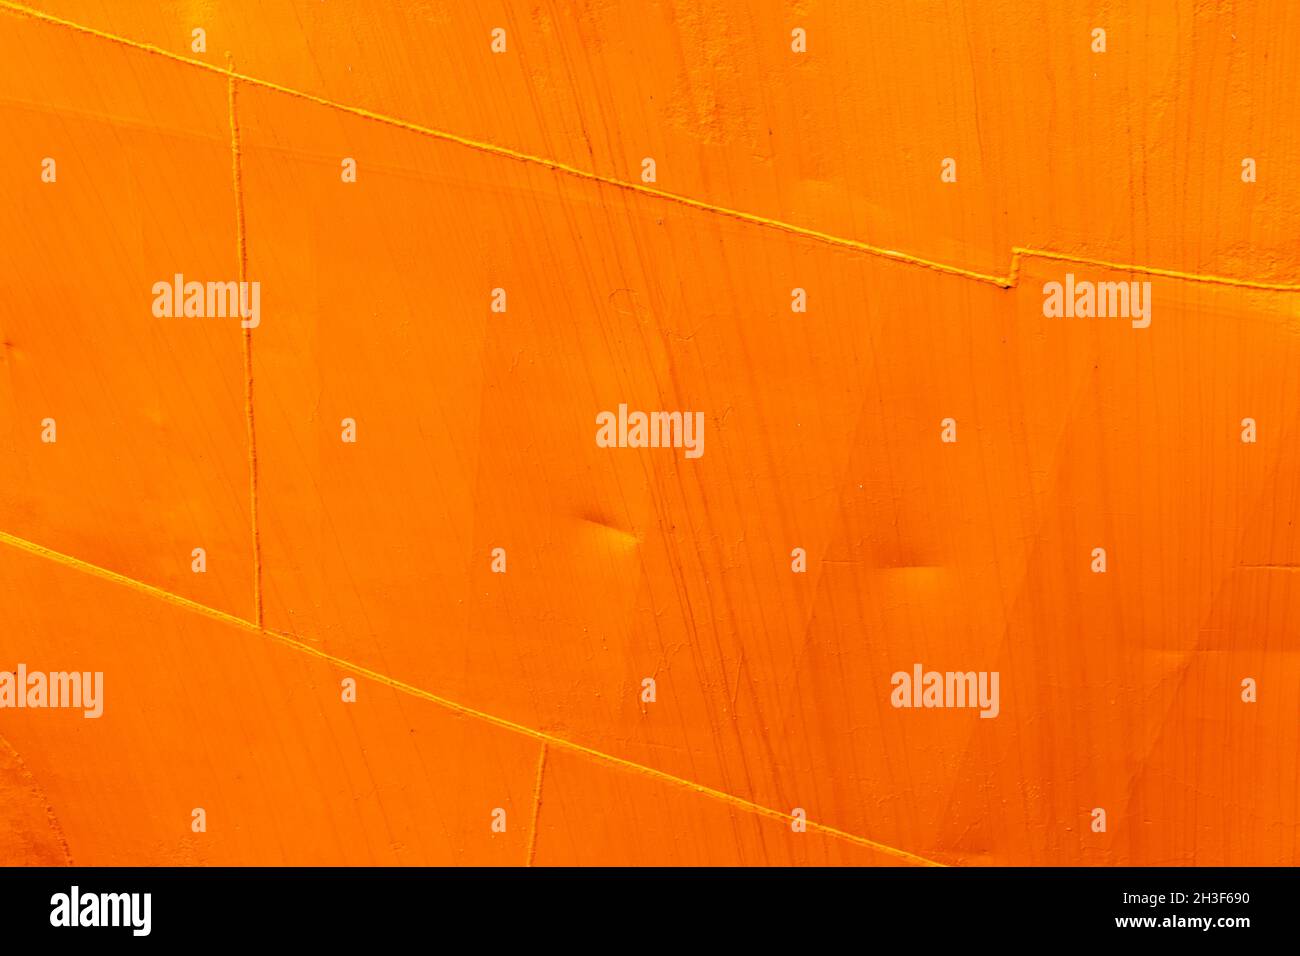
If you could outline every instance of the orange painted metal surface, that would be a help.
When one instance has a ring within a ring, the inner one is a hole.
[[[332,4],[32,2],[0,7],[0,669],[102,671],[104,711],[0,708],[0,864],[928,865],[1296,864],[1300,829],[1300,477],[1300,132],[1299,9],[1278,1],[1227,11],[1196,3],[1121,4],[1099,12],[1050,3]],[[1151,324],[1044,316],[1044,286],[1069,274],[1090,282],[1150,282]],[[703,412],[705,449],[599,447],[596,414],[619,408]],[[894,706],[892,676],[924,669],[1000,674],[998,711]],[[186,279],[261,283],[260,321],[155,315],[155,285]]]

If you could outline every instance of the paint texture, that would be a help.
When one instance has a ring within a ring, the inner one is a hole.
[[[0,708],[0,864],[705,865],[1296,865],[1300,855],[1300,275],[1300,7],[1294,4],[973,2],[285,3],[0,1],[0,667],[104,672],[104,715]],[[598,447],[596,414],[618,408],[702,411],[706,451]],[[261,283],[261,320],[155,317],[153,285],[176,276]],[[891,706],[891,674],[925,669],[1000,673],[1000,712]],[[1045,317],[1043,287],[1068,275],[1098,283],[1150,283],[1151,321]]]

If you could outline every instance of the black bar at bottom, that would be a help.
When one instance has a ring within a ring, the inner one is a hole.
[[[632,870],[628,869],[65,869],[0,869],[0,938],[87,943],[279,942],[336,946],[346,940],[418,939],[456,952],[508,942],[578,941],[616,950],[639,943],[677,947],[715,939],[729,943],[803,941],[803,952],[831,948],[843,934],[883,942],[900,934],[922,945],[950,939],[974,943],[1130,938],[1139,945],[1213,940],[1216,947],[1294,937],[1298,878],[1292,869],[763,869]]]

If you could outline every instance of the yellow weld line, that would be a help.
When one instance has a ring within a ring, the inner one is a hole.
[[[1012,266],[1010,278],[1012,285],[1016,284],[1018,272],[1018,261],[1022,256],[1085,264],[1114,271],[1138,273],[1198,283],[1214,284],[1265,291],[1284,292],[1300,292],[1300,284],[1279,283],[1268,281],[1242,279],[1206,274],[1199,274],[1135,264],[1125,264],[1083,257],[1071,254],[1031,248],[1015,247],[1013,251]]]
[[[252,357],[252,328],[242,327],[242,356],[244,377],[245,413],[248,451],[250,504],[253,562],[253,597],[254,619],[259,628],[263,623],[262,575],[258,510],[258,465],[254,411],[254,377]],[[236,102],[236,82],[232,59],[228,56],[229,73],[228,80],[229,123],[231,135],[232,175],[235,204],[239,287],[241,304],[247,277],[247,256],[245,212],[242,184],[241,144]]]
[[[533,808],[526,862],[526,866],[530,867],[534,864],[538,834],[538,828],[542,798],[543,779],[547,754],[547,743],[543,741],[540,752],[533,795]]]
[[[881,258],[1007,289],[1016,287],[1021,257],[1047,258],[1185,280],[1269,291],[1300,292],[1300,285],[1198,274],[1143,266],[1113,264],[1054,251],[1014,247],[1008,276],[989,274],[846,238],[747,212],[736,210],[638,183],[624,181],[549,159],[451,133],[342,103],[256,77],[225,70],[206,62],[60,18],[7,0],[0,0],[0,10],[43,21],[211,72],[234,77],[242,82],[380,123],[497,156],[541,166],[569,176],[606,185]]]
[[[65,566],[118,584],[187,610],[193,611],[222,623],[256,631],[257,626],[242,618],[199,603],[159,588],[15,536],[0,530],[0,542]]]
[[[742,211],[731,209],[637,183],[633,183],[602,175],[557,161],[451,133],[342,103],[256,77],[221,69],[209,63],[73,22],[5,0],[0,0],[0,9],[50,23],[209,71],[233,77],[243,82],[363,118],[486,153],[544,167],[577,178],[635,192],[652,197],[880,257],[1004,287],[1006,279],[918,257]]]
[[[728,805],[788,824],[795,819],[791,814],[775,810],[713,788],[570,741],[461,704],[323,651],[286,634],[266,629],[238,616],[209,607],[167,591],[4,532],[0,530],[0,542],[83,573],[115,583],[181,608],[196,612],[216,621],[259,635],[408,695],[436,704],[448,710],[542,742],[550,746],[582,755],[606,765],[641,775],[718,800]],[[940,867],[945,865],[912,853],[822,824],[807,820],[808,828],[916,865]]]

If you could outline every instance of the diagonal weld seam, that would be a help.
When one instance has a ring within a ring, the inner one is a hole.
[[[0,530],[0,543],[100,579],[112,582],[221,623],[265,637],[322,661],[365,677],[376,683],[437,705],[447,710],[541,742],[545,745],[577,754],[609,767],[637,774],[714,799],[736,808],[788,824],[796,820],[794,816],[708,786],[592,748],[462,704],[316,648],[290,635],[263,627],[237,616],[5,532]],[[916,854],[823,824],[808,820],[805,825],[809,829],[920,866],[941,867],[945,865]]]
[[[234,79],[272,91],[380,123],[489,154],[541,166],[569,176],[617,188],[892,261],[960,277],[1006,289],[1017,288],[1022,258],[1044,258],[1186,281],[1273,292],[1300,292],[1300,284],[1228,277],[1132,264],[1120,264],[1056,251],[1013,246],[1009,271],[1006,277],[984,273],[757,215],[575,167],[552,159],[477,140],[336,101],[267,80],[243,74],[201,61],[140,41],[136,41],[5,0],[0,0],[0,11],[60,26],[91,36]]]

